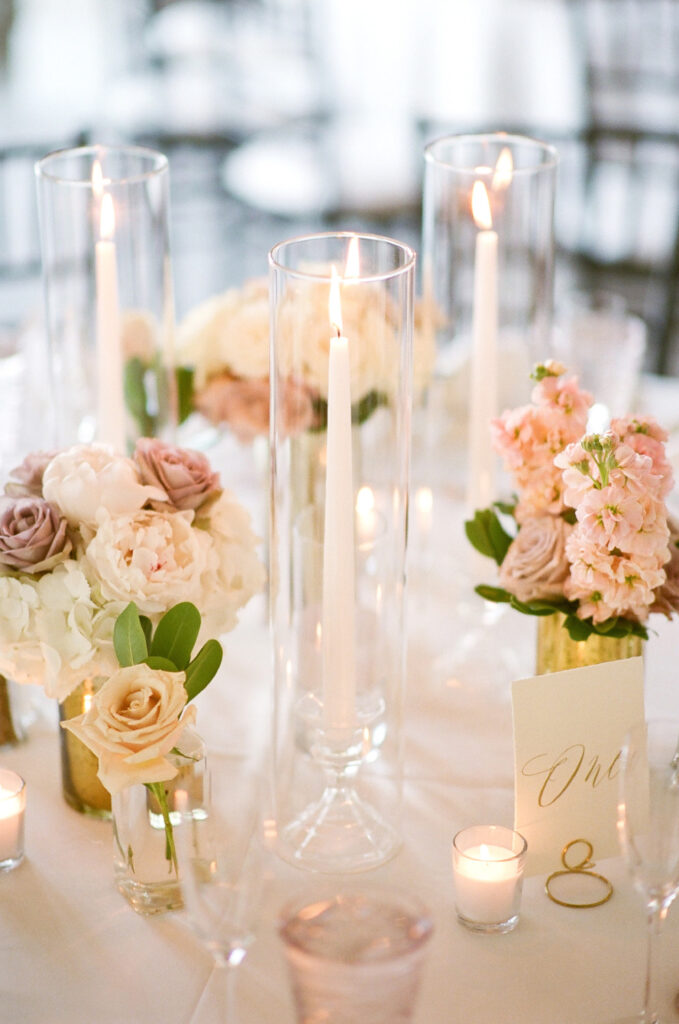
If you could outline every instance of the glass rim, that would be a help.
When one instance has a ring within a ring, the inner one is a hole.
[[[559,165],[559,156],[557,148],[552,144],[527,136],[502,132],[448,134],[437,137],[424,146],[424,158],[426,163],[460,173],[478,177],[478,168],[459,164],[450,160],[443,159],[435,154],[435,149],[445,142],[485,144],[490,142],[512,146],[523,146],[549,155],[549,160],[526,167],[513,167],[512,176],[521,176],[532,175],[544,170],[553,170]]]
[[[168,158],[162,153],[149,147],[123,144],[119,145],[92,144],[79,147],[67,147],[52,151],[36,161],[34,168],[36,176],[42,179],[67,186],[92,188],[91,178],[74,178],[55,173],[50,169],[50,165],[55,164],[67,157],[76,159],[90,156],[94,159],[108,152],[115,152],[148,160],[154,164],[150,168],[107,181],[107,187],[140,183],[155,177],[169,168]]]
[[[422,921],[422,933],[412,940],[411,948],[387,959],[397,960],[410,955],[426,943],[431,937],[435,928],[434,916],[429,906],[419,894],[395,884],[379,883],[373,886],[348,881],[339,887],[317,882],[298,891],[287,899],[279,909],[276,919],[276,930],[284,944],[304,956],[338,966],[348,966],[353,970],[369,971],[383,968],[386,959],[346,963],[340,959],[310,952],[301,942],[287,937],[286,930],[291,918],[300,912],[317,904],[335,902],[349,898],[365,898],[373,901],[381,897],[400,909],[406,907]]]
[[[511,835],[513,839],[520,840],[520,849],[515,851],[511,849],[507,848],[507,856],[500,857],[493,860],[493,863],[506,863],[510,861],[518,859],[526,854],[528,846],[527,841],[523,835],[519,832],[506,826],[491,825],[489,826],[469,826],[458,831],[453,838],[452,844],[454,849],[458,855],[462,856],[475,863],[486,863],[485,859],[479,856],[475,856],[471,855],[459,845],[458,840],[467,832],[478,829],[485,829],[489,831],[494,831]]]
[[[300,280],[330,282],[331,275],[296,269],[284,265],[278,257],[285,248],[297,244],[326,239],[355,239],[383,243],[404,253],[405,262],[392,270],[367,274],[363,273],[343,280],[343,284],[362,283],[392,280],[414,269],[417,257],[416,251],[408,244],[392,238],[372,233],[343,230],[304,234],[280,241],[271,248],[268,254],[268,261],[270,268]]]
[[[7,800],[11,800],[19,796],[25,791],[26,783],[22,776],[18,773],[10,769],[2,768],[0,771],[0,782],[5,790],[0,796],[0,804]],[[8,780],[14,788],[9,788],[7,785]]]

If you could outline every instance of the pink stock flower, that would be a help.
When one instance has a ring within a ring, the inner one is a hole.
[[[666,456],[665,443],[668,439],[668,433],[650,416],[629,416],[615,419],[611,422],[611,430],[617,434],[622,442],[629,446],[638,454],[646,456],[651,459],[654,474],[661,478],[661,494],[663,498],[671,491],[674,483],[672,467]]]

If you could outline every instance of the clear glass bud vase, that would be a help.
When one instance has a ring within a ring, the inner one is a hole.
[[[188,726],[181,735],[177,750],[167,755],[167,759],[177,767],[178,773],[173,780],[157,784],[164,796],[160,800],[157,788],[141,784],[131,785],[112,797],[114,869],[117,887],[137,913],[148,915],[179,909],[182,901],[175,847],[175,829],[181,825],[182,814],[175,806],[175,794],[180,789],[188,794],[188,803],[194,817],[205,817],[209,794],[209,787],[205,747],[201,737]]]

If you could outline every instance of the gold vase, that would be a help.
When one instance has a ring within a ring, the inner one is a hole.
[[[62,789],[65,801],[77,811],[94,817],[111,818],[111,796],[97,777],[98,759],[77,737],[67,730],[60,728],[60,739],[62,774]],[[89,709],[94,695],[104,679],[86,679],[64,700],[59,703],[59,721],[67,720],[83,713]]]
[[[538,623],[536,666],[536,675],[592,665],[604,662],[639,656],[643,650],[643,641],[639,636],[630,635],[620,638],[612,638],[593,633],[586,641],[573,641],[564,627],[565,615],[558,613],[540,617]]]
[[[14,712],[11,700],[10,683],[5,677],[0,675],[0,748],[13,746],[22,741],[25,737],[21,724]]]

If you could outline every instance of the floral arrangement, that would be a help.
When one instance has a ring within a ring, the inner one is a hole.
[[[20,682],[41,683],[49,695],[63,700],[85,677],[108,676],[117,669],[113,640],[114,622],[131,601],[154,626],[178,600],[193,602],[200,610],[206,636],[220,635],[236,625],[238,611],[263,585],[264,575],[247,511],[223,488],[205,456],[153,439],[140,439],[131,458],[121,456],[105,445],[78,445],[56,453],[32,453],[12,472],[0,502],[0,672]]]
[[[112,796],[131,785],[144,784],[157,800],[163,819],[166,838],[166,858],[171,869],[178,870],[165,783],[178,776],[178,768],[168,760],[167,753],[179,751],[183,729],[195,720],[195,706],[187,706],[209,683],[220,667],[223,651],[218,641],[210,638],[193,657],[192,652],[201,628],[201,616],[194,604],[183,602],[172,607],[161,617],[154,632],[150,618],[141,615],[133,602],[117,617],[112,640],[120,668],[109,677],[94,696],[91,707],[81,715],[61,723],[88,747],[98,759],[98,777]]]
[[[269,431],[269,299],[267,279],[253,279],[239,289],[231,289],[194,308],[179,326],[177,340],[179,361],[192,371],[193,406],[214,424],[225,423],[244,441]],[[301,282],[281,305],[278,332],[285,346],[289,368],[284,395],[284,420],[290,433],[325,429],[329,350],[328,289],[326,282]],[[353,339],[369,339],[371,343],[351,346],[352,378],[358,382],[355,420],[363,422],[394,388],[390,377],[395,362],[389,356],[390,329],[382,292],[378,286],[373,289],[344,289],[342,308],[345,334]],[[414,367],[415,389],[427,386],[435,356],[434,333],[424,329],[422,304],[417,304]],[[300,337],[296,327],[302,315],[309,326],[303,337],[304,352],[299,352]],[[304,367],[301,378],[293,376],[293,365]]]
[[[537,367],[531,404],[504,413],[491,424],[494,447],[500,453],[519,490],[515,502],[476,512],[464,528],[473,546],[499,563],[499,587],[481,585],[475,590],[488,600],[508,603],[523,612],[540,616],[563,612],[567,631],[574,640],[583,640],[593,633],[617,638],[632,634],[646,638],[648,613],[659,611],[670,617],[679,607],[679,529],[668,520],[665,498],[673,486],[672,470],[665,454],[666,433],[651,417],[635,416],[613,419],[606,434],[586,434],[587,414],[593,399],[559,363],[551,361]],[[515,528],[510,534],[502,522],[512,520]]]

